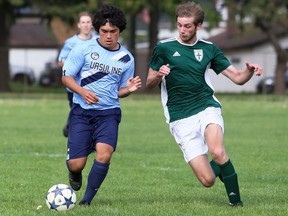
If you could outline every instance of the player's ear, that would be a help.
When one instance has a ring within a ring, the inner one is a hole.
[[[196,26],[196,29],[197,31],[201,29],[202,27],[202,23],[198,23]]]

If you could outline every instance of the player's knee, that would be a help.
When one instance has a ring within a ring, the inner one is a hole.
[[[208,188],[214,185],[215,181],[215,176],[212,172],[211,174],[207,174],[203,176],[198,176],[199,181],[200,181],[203,186]]]
[[[216,149],[214,149],[214,150],[210,152],[212,157],[216,163],[221,164],[226,161],[227,161],[228,157],[224,149],[220,148]]]
[[[80,172],[84,169],[86,161],[79,160],[75,159],[77,160],[69,160],[67,164],[68,167],[71,172],[79,173]]]
[[[98,162],[105,163],[109,163],[112,157],[112,153],[106,152],[105,153],[101,153],[101,154],[98,153],[96,157],[96,159]]]
[[[109,163],[112,157],[112,155],[114,152],[114,148],[110,145],[103,143],[97,143],[96,148],[96,161],[100,162],[101,163]]]
[[[215,178],[213,177],[209,177],[211,178],[207,178],[200,180],[202,185],[203,185],[203,186],[208,188],[213,186],[215,182]]]

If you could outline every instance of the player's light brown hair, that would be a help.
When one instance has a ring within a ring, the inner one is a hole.
[[[184,3],[177,6],[176,11],[176,21],[178,17],[194,17],[194,24],[196,25],[200,23],[202,24],[204,20],[205,15],[203,10],[200,4],[196,4],[195,2],[186,2],[188,3]]]
[[[87,11],[83,11],[78,14],[77,22],[79,22],[81,17],[83,16],[87,16],[91,17],[91,21],[92,20],[92,16],[91,13],[90,13]]]

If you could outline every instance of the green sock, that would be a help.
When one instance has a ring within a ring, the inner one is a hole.
[[[222,176],[225,187],[230,203],[234,204],[240,202],[241,202],[237,175],[234,169],[234,167],[230,160],[228,160],[225,164],[219,165],[220,169],[220,172]]]
[[[215,176],[218,177],[218,175],[220,179],[223,183],[223,180],[221,174],[221,170],[218,164],[213,160],[211,160],[210,163],[211,166],[213,171],[214,171]]]
[[[212,161],[211,159],[210,164],[211,166],[213,171],[214,171],[215,176],[218,177],[220,174],[220,168],[213,159]]]

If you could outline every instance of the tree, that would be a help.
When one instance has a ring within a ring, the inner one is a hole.
[[[129,0],[125,1],[113,0],[69,0],[69,7],[66,0],[49,0],[45,1],[33,0],[0,0],[0,17],[7,13],[7,17],[0,19],[0,23],[1,27],[5,26],[4,30],[0,29],[0,39],[2,39],[0,43],[0,48],[5,51],[0,53],[1,58],[0,63],[0,67],[3,70],[0,73],[1,82],[0,91],[7,91],[9,88],[9,75],[8,66],[8,46],[9,28],[13,22],[9,22],[9,25],[5,25],[11,18],[15,16],[13,8],[21,6],[25,6],[29,5],[30,7],[37,8],[39,12],[38,16],[40,16],[51,21],[56,17],[73,26],[76,21],[76,14],[82,10],[87,10],[94,13],[99,6],[104,3],[110,3],[123,9],[128,19],[128,36],[126,36],[128,48],[132,54],[135,54],[136,32],[136,23],[135,16],[144,8],[148,9],[150,17],[149,28],[148,27],[147,39],[149,43],[149,50],[148,55],[150,56],[154,47],[158,41],[158,24],[160,12],[167,12],[173,14],[173,19],[175,16],[175,8],[177,4],[184,1],[178,0],[154,1],[155,0]],[[205,1],[209,3],[209,0]],[[17,4],[12,2],[17,2]]]
[[[284,47],[281,46],[280,42],[279,37],[284,35],[288,35],[288,24],[287,20],[288,14],[288,5],[287,1],[283,0],[277,0],[273,1],[265,0],[260,1],[246,0],[236,0],[238,10],[236,10],[236,15],[240,15],[240,21],[241,21],[239,26],[245,29],[245,27],[243,24],[245,18],[250,18],[255,27],[260,29],[267,37],[274,49],[277,57],[276,60],[275,78],[276,78],[274,93],[280,95],[285,93],[285,83],[284,74],[287,70],[288,54]]]
[[[94,12],[98,5],[96,4],[103,2],[100,0],[69,0],[69,7],[67,7],[67,0],[49,0],[45,1],[33,0],[0,0],[0,69],[0,92],[6,92],[11,90],[9,84],[9,44],[10,28],[13,24],[16,19],[22,16],[36,16],[41,17],[45,19],[52,20],[53,17],[59,17],[67,23],[73,26],[77,18],[75,15],[82,10],[88,9]],[[31,14],[20,14],[18,10],[25,7],[30,7],[31,11]],[[36,13],[33,11],[37,11]]]
[[[25,3],[24,1],[2,0],[0,0],[0,69],[1,67],[0,74],[0,90],[1,92],[5,92],[10,91],[9,80],[10,75],[9,74],[9,54],[8,49],[9,45],[9,41],[8,41],[10,33],[10,27],[12,24],[14,20],[13,12],[14,10],[13,9],[24,5]]]
[[[140,1],[142,0],[128,0],[124,1],[114,0],[108,0],[104,3],[109,3],[118,7],[122,9],[124,12],[127,18],[127,28],[128,34],[125,39],[126,39],[127,46],[129,51],[134,55],[136,54],[136,46],[135,48],[136,40],[136,25],[137,25],[136,21],[136,17],[139,12],[145,7],[146,1],[146,0]]]

